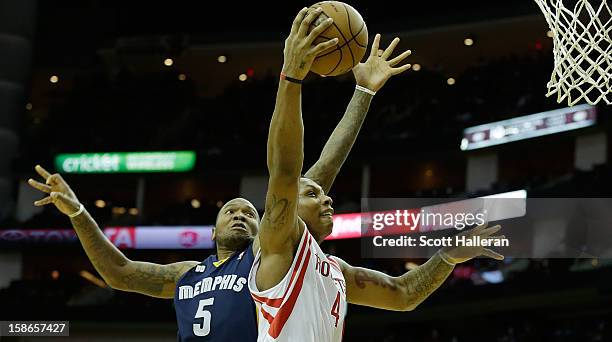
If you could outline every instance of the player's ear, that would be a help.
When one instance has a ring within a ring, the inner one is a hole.
[[[215,241],[216,237],[215,231],[216,233],[216,229],[217,228],[213,227],[212,232],[211,240]]]

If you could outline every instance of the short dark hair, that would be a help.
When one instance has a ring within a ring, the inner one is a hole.
[[[229,202],[235,199],[239,199],[238,198],[234,198],[225,203],[223,205],[219,210],[216,216],[215,222],[215,226],[216,226],[218,219],[218,218],[221,213],[224,206]],[[249,201],[247,199],[243,199],[253,205],[253,208],[257,216],[258,221],[259,221],[261,216],[260,216],[259,212],[255,206]]]

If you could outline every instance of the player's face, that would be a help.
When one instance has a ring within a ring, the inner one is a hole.
[[[220,244],[225,248],[235,251],[241,250],[247,247],[249,243],[253,240],[258,231],[259,225],[259,217],[255,208],[247,199],[237,198],[227,202],[221,209],[217,217],[213,238],[219,246]]]
[[[325,194],[322,188],[317,183],[310,179],[302,177],[299,183],[299,197],[298,212],[299,216],[307,225],[309,230],[318,241],[322,240],[327,236],[331,234],[333,227],[333,219],[332,221],[333,210],[332,206],[333,200]]]

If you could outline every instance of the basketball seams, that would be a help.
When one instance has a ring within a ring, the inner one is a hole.
[[[357,45],[361,47],[367,48],[367,42],[366,45],[362,45],[356,38],[362,32],[365,27],[365,22],[363,19],[361,20],[362,24],[360,29],[356,32],[358,33],[353,33],[352,28],[350,17],[347,5],[344,2],[343,5],[344,6],[347,13],[347,15],[349,30],[352,36],[351,40],[345,43],[348,44],[352,41],[354,40]]]
[[[346,4],[342,3],[342,4],[345,9],[345,11],[347,15],[347,21],[350,34],[354,37],[353,30],[352,32],[351,20],[350,16],[348,12],[348,7],[347,9]]]
[[[356,61],[357,53],[361,54],[363,49],[367,49],[367,38],[364,46],[361,42],[363,33],[367,36],[367,26],[359,14],[351,7],[343,3],[334,1],[330,1],[327,5],[333,6],[323,10],[322,15],[332,17],[325,12],[332,11],[339,21],[331,24],[337,32],[330,31],[329,33],[334,35],[339,38],[343,39],[343,44],[338,44],[331,50],[315,57],[321,63],[319,67],[324,66],[328,67],[327,73],[320,70],[316,71],[324,76],[329,76],[346,72],[349,63],[353,65],[361,61]],[[315,44],[331,38],[326,35],[320,35]],[[350,61],[345,58],[344,48],[346,47],[351,57]],[[345,9],[346,17],[342,18],[340,7]],[[356,52],[352,50],[351,41],[355,41]],[[339,54],[335,57],[330,55],[335,53],[339,50]],[[353,30],[354,27],[360,27],[356,33]],[[355,19],[355,23],[351,22]],[[347,29],[347,32],[342,31]]]
[[[346,8],[346,4],[342,3],[344,9],[346,14],[349,31],[352,37],[351,38],[352,40],[355,36],[353,34],[351,27],[351,20],[349,12],[347,6]],[[355,57],[350,46],[350,45],[346,39],[345,37],[345,39],[347,46],[348,49],[351,55],[352,61],[352,65],[355,65]]]
[[[324,55],[319,56],[315,57],[315,59],[328,55],[333,52],[338,51],[340,51],[340,58],[339,58],[337,63],[332,70],[324,74],[330,74],[334,72],[338,67],[342,61],[343,55],[342,48],[337,46],[336,49]],[[344,34],[340,28],[338,27],[336,23],[332,23],[332,24],[343,39],[345,43],[341,46],[343,47],[347,44],[347,40]],[[323,11],[322,14],[324,14],[329,17],[332,17]],[[354,62],[354,57],[352,57],[352,58]],[[351,54],[352,56],[352,52],[351,50]],[[350,52],[350,47],[349,50]]]
[[[356,35],[351,38],[350,40],[343,44],[339,46],[337,46],[337,49],[341,49],[348,44],[353,41],[359,46],[362,47],[367,48],[367,46],[360,44],[356,39],[363,30],[365,27],[365,22],[364,22],[361,28]],[[326,56],[336,51],[337,50],[333,50],[329,52],[319,56],[315,57],[315,59]],[[320,38],[327,39],[333,39],[323,36],[319,36]]]
[[[345,43],[341,46],[345,46],[348,41],[345,36],[341,29],[339,28],[335,22],[331,24],[336,28],[336,29],[342,37]]]
[[[336,64],[331,71],[325,73],[326,75],[331,73],[336,70],[342,61],[343,57],[343,54],[342,47],[346,45],[346,39],[343,34],[339,27],[334,23],[334,27],[335,27],[337,32],[341,35],[345,42],[342,46],[338,46],[333,50],[322,55],[315,57],[315,60],[319,58],[327,56],[339,50],[340,54],[340,55]],[[332,39],[321,35],[317,37],[319,38],[326,39]],[[325,15],[328,17],[330,17],[327,13],[323,12],[321,13]]]
[[[347,41],[348,41],[341,29],[339,28],[335,22],[332,23],[332,24],[336,29],[340,35],[343,39],[345,43],[344,45],[343,43],[343,47],[345,46]],[[342,60],[343,55],[342,50],[342,48],[339,48],[341,55],[339,60],[335,67],[329,72],[325,74],[330,74],[334,72],[340,64]],[[352,50],[351,52],[349,47],[349,50],[351,53],[352,56]],[[354,58],[353,56],[353,60],[354,62]]]
[[[328,75],[334,72],[338,67],[342,61],[343,57],[343,51],[342,49],[338,49],[336,50],[340,52],[340,57],[337,62],[333,69],[325,74],[326,75]],[[334,51],[336,51],[335,49]]]
[[[356,40],[356,37],[362,32],[365,27],[365,22],[363,22],[362,27],[360,29],[351,40],[354,40],[357,45],[364,48],[367,48],[367,43],[364,45],[360,44],[360,42]]]

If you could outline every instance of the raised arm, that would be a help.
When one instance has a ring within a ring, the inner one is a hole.
[[[146,262],[134,261],[129,259],[116,247],[112,244],[100,229],[95,221],[86,210],[70,220],[87,255],[97,271],[110,287],[119,290],[134,292],[158,298],[173,298],[177,282],[184,273],[199,263],[195,261],[185,261],[165,265]],[[59,194],[57,200],[62,201],[63,195]],[[78,204],[72,212],[78,211]]]
[[[133,261],[129,259],[109,241],[90,214],[83,208],[76,196],[64,179],[58,174],[52,175],[40,166],[36,166],[36,171],[46,180],[44,184],[31,179],[27,180],[31,186],[50,195],[34,203],[37,207],[53,203],[59,211],[68,216],[81,212],[70,219],[74,229],[87,255],[95,268],[109,286],[115,289],[139,293],[157,298],[173,298],[177,280],[183,274],[199,262],[193,261],[187,261],[164,265]]]
[[[315,164],[305,173],[305,177],[312,179],[322,187],[325,193],[328,193],[335,179],[347,157],[355,141],[367,114],[373,95],[357,90],[356,89],[344,115],[332,133],[325,145],[319,158]]]
[[[461,263],[481,255],[501,260],[503,256],[491,250],[480,247],[467,247],[445,248],[439,251],[425,263],[398,277],[393,277],[374,270],[352,266],[337,257],[345,278],[347,289],[347,298],[349,303],[396,311],[409,311],[414,309],[443,284],[454,268],[454,264]],[[505,238],[501,236],[491,236],[501,228],[497,226],[488,228],[482,226],[461,233],[462,235],[473,236],[477,235],[484,239],[488,238],[495,239]]]
[[[306,172],[305,176],[315,181],[328,193],[333,183],[355,142],[370,106],[373,95],[365,91],[356,89],[341,120],[336,127],[325,145],[317,162]],[[374,39],[368,59],[364,63],[360,63],[352,69],[357,85],[373,92],[379,91],[389,78],[405,71],[411,67],[409,63],[396,68],[395,66],[411,54],[409,49],[391,60],[387,61],[399,42],[399,38],[395,38],[385,51],[379,54],[380,34],[377,34]]]
[[[267,164],[269,172],[269,181],[265,207],[265,213],[260,226],[259,239],[262,257],[256,280],[259,289],[264,290],[277,284],[282,278],[290,267],[295,246],[299,240],[298,217],[297,209],[298,201],[298,185],[303,163],[303,124],[301,114],[301,82],[307,75],[315,57],[318,53],[337,44],[337,39],[324,42],[313,47],[312,44],[316,37],[333,22],[330,18],[308,33],[309,26],[320,13],[320,9],[310,10],[304,8],[298,14],[293,23],[289,36],[285,42],[283,67],[274,110],[270,124],[267,148]]]

